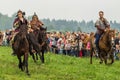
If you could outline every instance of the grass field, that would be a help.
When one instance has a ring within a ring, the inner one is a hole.
[[[0,80],[120,80],[120,61],[114,61],[116,62],[112,65],[108,65],[110,66],[103,64],[101,65],[97,62],[99,62],[99,60],[94,58],[93,61],[93,65],[89,64],[89,58],[79,58],[67,56],[61,55],[56,55],[51,53],[45,54],[45,62],[44,66],[40,61],[37,61],[37,63],[34,63],[30,55],[29,58],[29,69],[31,76],[27,76],[25,73],[18,69],[18,61],[16,56],[11,56],[11,49],[8,47],[0,47]]]

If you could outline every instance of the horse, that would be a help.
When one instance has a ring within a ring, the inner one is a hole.
[[[16,35],[14,39],[14,43],[13,48],[15,54],[16,54],[19,61],[18,67],[23,71],[26,70],[27,75],[31,75],[29,74],[28,65],[28,61],[29,47],[29,43],[27,37],[27,35],[28,31],[27,33],[28,28],[27,30],[28,26],[24,24],[20,26],[20,30],[19,31]],[[23,62],[22,59],[22,58],[20,57],[24,56],[23,58]]]
[[[114,44],[115,30],[111,30],[107,29],[106,32],[104,32],[99,41],[99,52],[100,50],[99,54],[100,60],[100,64],[103,63],[104,60],[105,64],[107,64],[107,58],[109,57],[111,60],[110,64],[114,63],[114,54],[113,56],[114,46],[113,48]]]
[[[46,30],[47,32],[47,27],[45,28],[41,28],[40,31],[38,38],[38,41],[41,47],[41,53],[40,58],[42,62],[43,64],[44,62],[44,54],[47,49],[48,46],[47,41],[47,34]]]
[[[36,34],[35,34],[32,32],[28,34],[29,38],[28,36],[29,44],[29,52],[33,59],[36,64],[36,60],[39,60],[38,59],[37,53],[38,54],[40,55],[41,46],[40,45],[38,42],[38,36],[36,36]],[[36,55],[36,59],[35,60],[34,51]],[[38,35],[39,34],[37,34],[37,35]]]
[[[29,44],[31,45],[29,51],[32,56],[32,57],[35,63],[37,59],[38,61],[38,54],[40,57],[40,59],[43,64],[44,62],[44,53],[47,47],[47,37],[46,32],[47,28],[42,28],[39,30],[38,31],[36,35],[37,35],[36,38],[32,32],[30,35],[30,39],[31,43]],[[36,58],[35,59],[34,52],[31,50],[35,50],[36,54]]]

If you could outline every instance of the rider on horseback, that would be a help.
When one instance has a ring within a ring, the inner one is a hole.
[[[16,17],[18,17],[14,20],[13,27],[15,28],[15,32],[19,32],[20,26],[24,24],[27,25],[28,23],[28,21],[24,18],[25,12],[22,12],[20,9],[17,13]]]
[[[44,24],[39,20],[37,15],[36,14],[35,12],[33,16],[32,15],[32,20],[30,22],[31,28],[32,28],[35,35],[38,34],[38,30],[41,29]]]
[[[13,36],[12,42],[13,54],[14,56],[14,43],[16,39],[15,35],[18,33],[19,33],[19,32],[21,25],[28,25],[28,23],[27,19],[24,18],[25,12],[22,12],[20,9],[17,13],[16,17],[18,17],[14,20],[13,25],[14,30],[15,34],[14,32],[14,38]]]
[[[107,29],[111,28],[110,27],[110,25],[106,18],[104,18],[104,13],[105,12],[101,11],[100,10],[99,15],[100,18],[96,21],[95,26],[97,29],[96,36],[95,34],[96,40],[95,42],[96,46],[96,47],[99,53],[99,41],[101,36],[106,30]]]

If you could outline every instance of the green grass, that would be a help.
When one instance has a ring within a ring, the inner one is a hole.
[[[0,80],[120,80],[120,62],[118,61],[114,61],[116,62],[112,65],[106,66],[108,65],[102,64],[100,66],[99,61],[99,60],[94,58],[93,60],[93,64],[91,65],[89,62],[89,58],[79,58],[67,56],[61,55],[56,55],[51,53],[45,54],[45,65],[41,64],[40,60],[37,61],[37,63],[34,63],[30,55],[29,58],[29,69],[31,76],[27,76],[25,73],[18,69],[18,61],[16,56],[11,56],[11,48],[7,47],[0,47]]]

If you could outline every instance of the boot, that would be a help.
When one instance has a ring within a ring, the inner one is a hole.
[[[15,52],[14,51],[15,51],[14,48],[14,43],[12,43],[12,52],[13,50],[12,54],[10,55],[16,56]]]
[[[100,55],[100,50],[98,45],[96,45],[96,49],[95,50],[97,59],[98,58],[100,57],[99,53]]]

